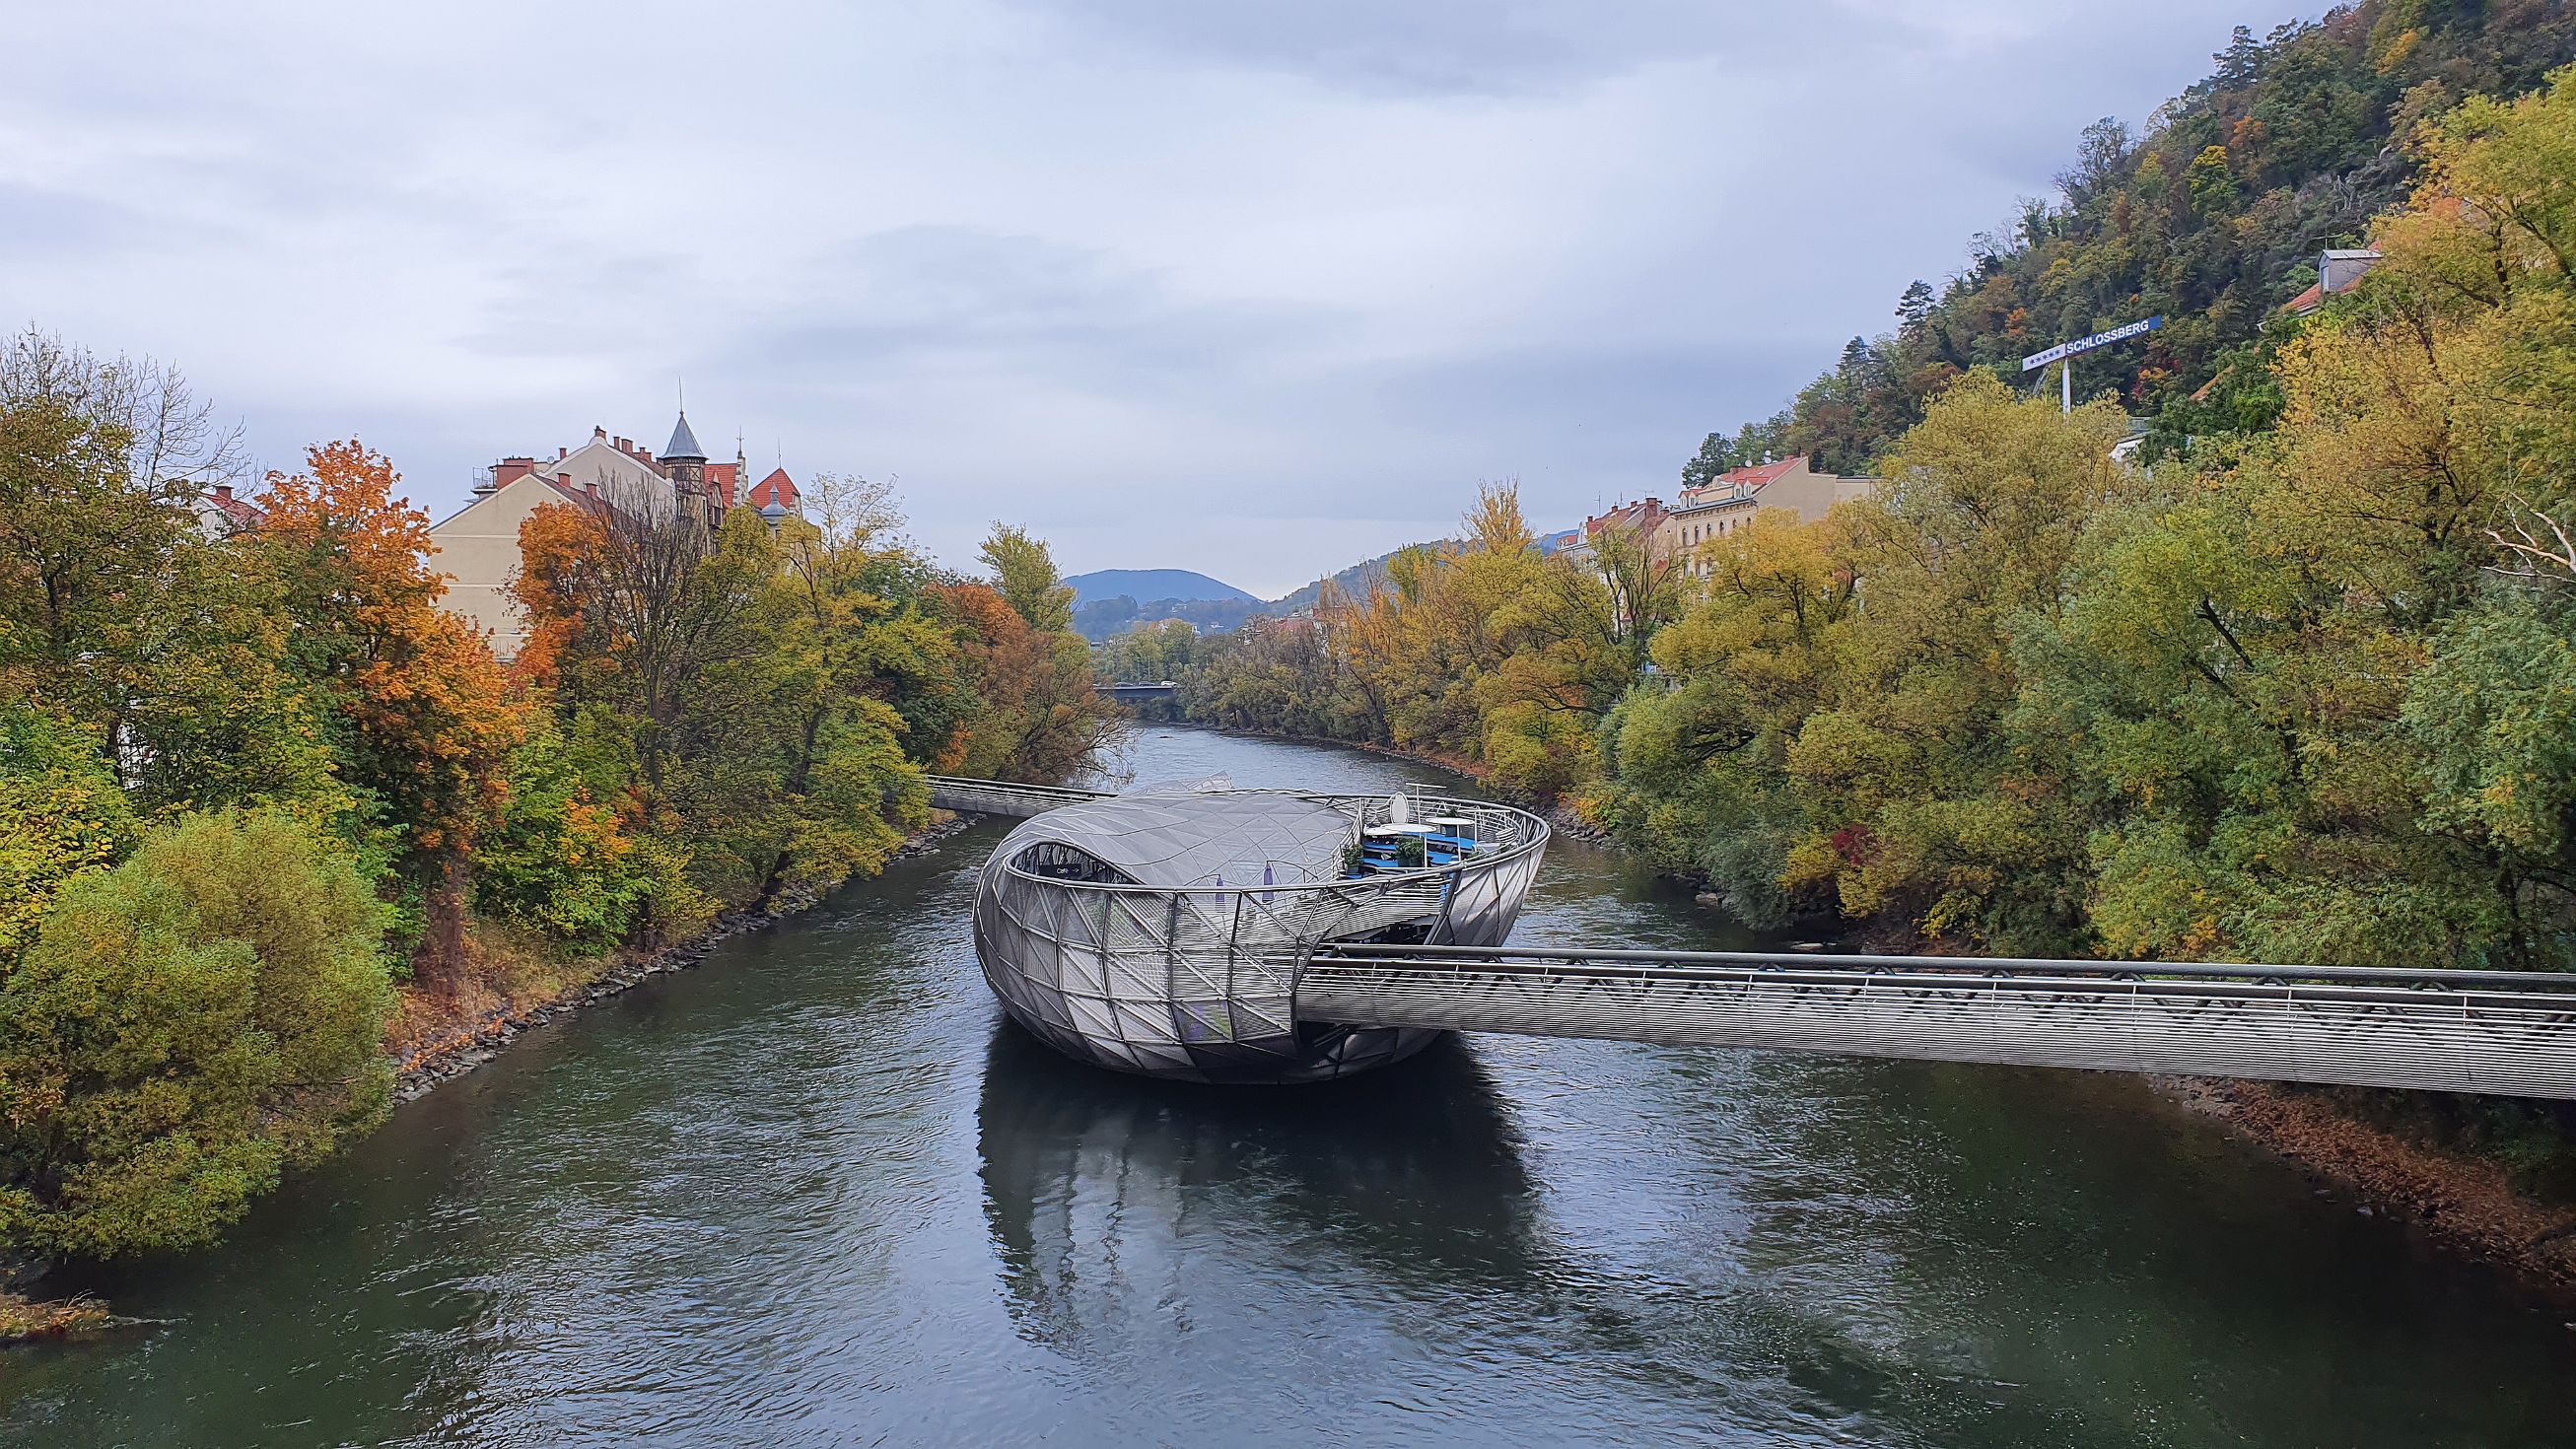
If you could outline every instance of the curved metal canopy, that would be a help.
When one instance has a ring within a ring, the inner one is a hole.
[[[1245,791],[1202,793],[1179,790],[1135,793],[1067,805],[1030,818],[1007,837],[996,859],[1011,860],[1029,846],[1050,843],[1081,851],[1144,885],[1175,888],[1335,880],[1342,874],[1342,854],[1354,821],[1334,805],[1287,792]]]

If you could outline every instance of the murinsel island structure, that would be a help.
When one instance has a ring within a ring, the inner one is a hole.
[[[1546,848],[1548,824],[1518,808],[1420,793],[1368,796],[1234,789],[1223,779],[1098,796],[1076,791],[946,784],[946,796],[967,808],[1028,815],[980,873],[973,932],[987,981],[1014,1020],[1071,1057],[1116,1069],[1206,1081],[1286,1083],[1329,1079],[1404,1058],[1439,1036],[1437,1027],[1314,1022],[1298,1013],[1299,964],[1329,942],[1494,946],[1507,938]]]
[[[1233,788],[1224,778],[1117,794],[934,776],[932,800],[947,809],[1024,817],[980,872],[973,935],[986,980],[1012,1018],[1067,1056],[1117,1070],[1215,1083],[1297,1083],[1329,1080],[1398,1060],[1457,1030],[2576,1099],[2576,975],[2553,973],[2019,959],[1515,948],[1504,945],[1545,853],[1548,824],[1517,808],[1409,790],[1379,797]]]

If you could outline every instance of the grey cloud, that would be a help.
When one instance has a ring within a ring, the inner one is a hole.
[[[1830,37],[1837,45],[1903,45],[1920,39],[1919,31],[1884,20],[1865,21],[1836,4],[1722,6],[1683,0],[1312,0],[1303,3],[1231,5],[1191,0],[1024,0],[1029,5],[1116,37],[1230,64],[1281,71],[1356,90],[1405,94],[1510,94],[1556,89],[1622,73],[1647,64],[1723,55],[1753,61]]]
[[[108,251],[142,245],[150,240],[148,217],[138,209],[111,201],[55,189],[0,181],[0,256],[23,258],[79,256],[95,256]]]
[[[746,0],[722,10],[463,0],[440,12],[145,4],[38,9],[10,38],[23,85],[0,89],[0,307],[98,349],[172,356],[280,462],[311,438],[358,435],[393,454],[433,513],[459,502],[476,464],[609,428],[659,441],[677,372],[709,442],[738,431],[797,468],[902,475],[922,539],[956,561],[995,515],[1044,526],[1069,568],[1180,563],[1269,589],[1449,526],[1478,479],[1518,475],[1538,522],[1564,522],[1600,496],[1661,490],[1703,432],[1773,411],[1854,333],[1880,331],[1903,283],[1959,265],[1968,235],[2049,186],[2081,125],[2106,111],[2133,119],[2202,72],[2243,0],[2084,8],[2053,0],[1857,0],[1746,6],[1663,0],[1327,0],[1254,6],[1175,0],[960,0],[948,5]]]
[[[1123,381],[1140,386],[1202,390],[1261,366],[1280,352],[1330,335],[1337,321],[1330,311],[1244,301],[1194,302],[1180,298],[1152,271],[1122,265],[1104,252],[1036,238],[951,226],[916,226],[875,234],[831,251],[793,279],[794,298],[778,315],[748,322],[736,340],[708,361],[719,368],[756,370],[782,382],[833,370],[887,371],[973,359],[989,366],[1047,375],[1088,390]]]

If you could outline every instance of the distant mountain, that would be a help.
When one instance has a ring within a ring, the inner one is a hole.
[[[1124,597],[1145,605],[1162,602],[1259,602],[1254,595],[1205,575],[1183,569],[1106,569],[1065,578],[1064,583],[1075,590],[1075,606]]]
[[[1324,580],[1318,580],[1278,600],[1266,601],[1204,575],[1185,570],[1102,570],[1064,580],[1077,590],[1073,621],[1076,631],[1097,644],[1144,624],[1167,619],[1185,620],[1205,635],[1231,632],[1253,616],[1279,617],[1316,607]],[[1391,552],[1344,569],[1329,578],[1345,597],[1364,600],[1383,586]]]

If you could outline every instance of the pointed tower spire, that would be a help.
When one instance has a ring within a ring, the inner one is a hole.
[[[662,454],[664,461],[685,460],[703,463],[707,457],[689,425],[684,408],[679,414],[675,428]]]

